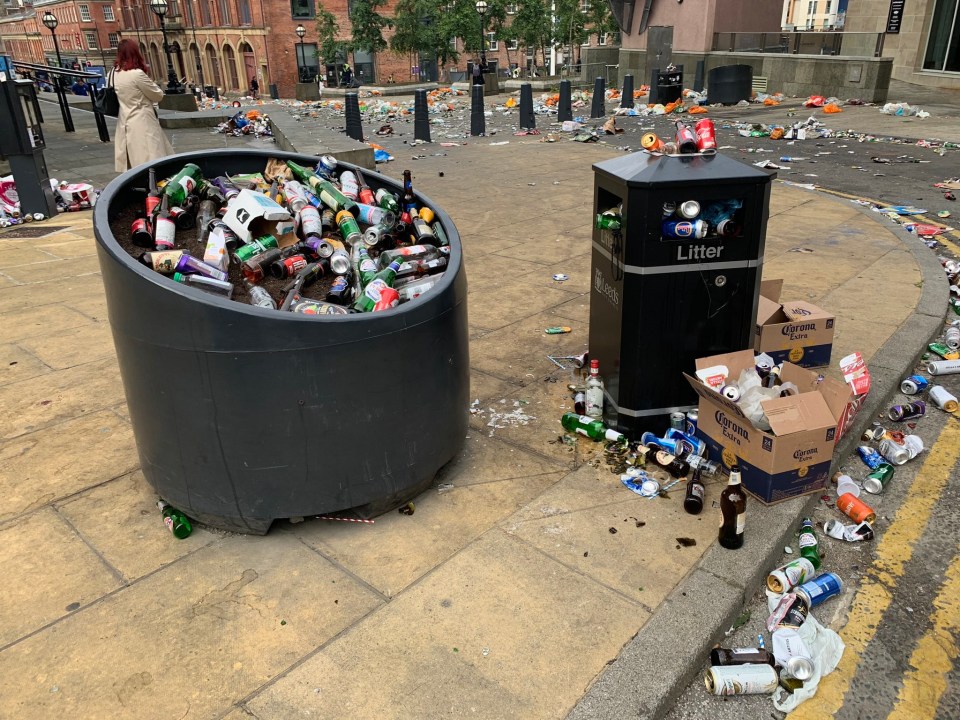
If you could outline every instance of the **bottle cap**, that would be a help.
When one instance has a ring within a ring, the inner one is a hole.
[[[180,283],[184,282],[185,277],[186,277],[183,273],[177,272],[176,271],[173,275],[173,280]]]

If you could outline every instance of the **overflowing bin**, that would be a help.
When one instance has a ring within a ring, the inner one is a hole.
[[[722,155],[655,155],[642,152],[594,164],[596,224],[593,236],[589,351],[591,359],[598,359],[606,390],[605,422],[627,434],[664,431],[672,414],[695,408],[696,396],[681,373],[693,374],[695,359],[752,347],[767,225],[771,175]],[[605,216],[618,218],[615,222],[604,222]]]
[[[355,509],[362,516],[373,515],[404,503],[428,486],[439,469],[458,454],[466,436],[469,383],[466,282],[459,236],[449,216],[418,193],[419,205],[432,208],[451,245],[446,272],[430,291],[400,306],[378,313],[311,316],[248,305],[173,282],[137,261],[117,240],[117,218],[133,203],[142,203],[149,168],[145,164],[118,177],[105,188],[95,208],[95,232],[112,330],[143,474],[157,493],[191,517],[219,528],[262,535],[276,519]],[[188,163],[196,163],[207,177],[259,172],[271,157],[313,167],[317,158],[280,152],[221,150],[170,156],[153,164],[158,177],[171,176]],[[393,180],[372,172],[367,177],[373,189],[402,190]]]

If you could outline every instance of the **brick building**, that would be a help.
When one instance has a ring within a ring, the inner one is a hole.
[[[49,11],[57,18],[58,24],[55,30],[63,67],[111,64],[120,38],[120,29],[112,0],[38,0],[32,4],[25,2],[8,3],[7,16],[0,18],[0,33],[4,36],[5,51],[17,59],[43,64],[57,64],[57,55],[51,31],[42,24],[42,16]]]
[[[254,76],[264,96],[275,83],[280,97],[293,97],[298,78],[311,79],[326,72],[317,57],[316,0],[169,0],[164,22],[176,74],[191,83],[214,86],[231,95],[247,90]],[[48,9],[58,17],[57,35],[64,64],[112,64],[114,50],[121,38],[137,39],[155,80],[164,86],[167,74],[160,23],[147,0],[37,0],[31,8],[28,0],[1,0],[10,16],[0,18],[0,31],[8,52],[19,59],[41,63],[56,62],[51,35],[40,20]],[[463,54],[463,40],[455,41],[460,60],[440,68],[435,60],[387,51],[376,55],[356,51],[348,58],[358,79],[364,84],[426,80],[448,81],[465,75],[473,55]],[[487,59],[501,70],[529,66],[531,54],[513,44],[498,41],[493,32],[486,33]],[[337,17],[342,40],[350,37],[349,0],[326,0],[323,6]],[[590,46],[614,45],[620,38],[592,36]],[[392,17],[396,0],[389,0],[380,12]],[[300,24],[306,31],[302,42],[295,31]],[[509,6],[508,15],[516,12],[516,6]],[[388,28],[383,34],[388,40],[392,33]],[[477,36],[482,31],[477,15]]]

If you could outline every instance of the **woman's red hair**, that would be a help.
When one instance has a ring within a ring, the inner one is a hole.
[[[115,63],[115,68],[122,71],[126,71],[138,69],[148,72],[148,68],[145,60],[136,42],[130,39],[124,39],[119,43]]]

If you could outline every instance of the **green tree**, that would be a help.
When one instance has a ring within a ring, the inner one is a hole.
[[[318,2],[316,9],[316,28],[318,39],[317,57],[324,63],[334,64],[344,55],[347,49],[347,43],[339,38],[340,32],[340,27],[335,15],[326,9],[322,3]]]
[[[545,0],[520,0],[518,10],[513,19],[512,28],[516,38],[528,49],[533,49],[534,63],[536,63],[536,51],[540,50],[545,66],[549,46],[553,41],[554,34],[549,5]]]
[[[462,17],[456,7],[457,3],[442,2],[438,0],[400,0],[397,4],[392,22],[395,32],[390,41],[390,46],[393,51],[411,54],[411,65],[420,65],[428,58],[434,58],[442,65],[450,61],[456,61],[459,55],[452,46],[451,39],[458,36]]]
[[[392,21],[377,11],[386,4],[386,0],[354,0],[350,14],[352,33],[349,42],[350,51],[355,51],[359,50],[374,53],[375,66],[374,71],[376,75],[377,54],[388,48],[388,42],[383,36],[383,30],[392,26]]]
[[[611,11],[607,0],[588,0],[587,11],[585,15],[586,25],[587,31],[591,34],[598,34],[619,32],[619,27]]]
[[[581,10],[579,0],[555,0],[555,31],[556,42],[567,45],[568,51],[566,55],[568,66],[574,62],[574,47],[578,47],[589,39],[589,34],[586,27],[587,21],[587,15]]]

